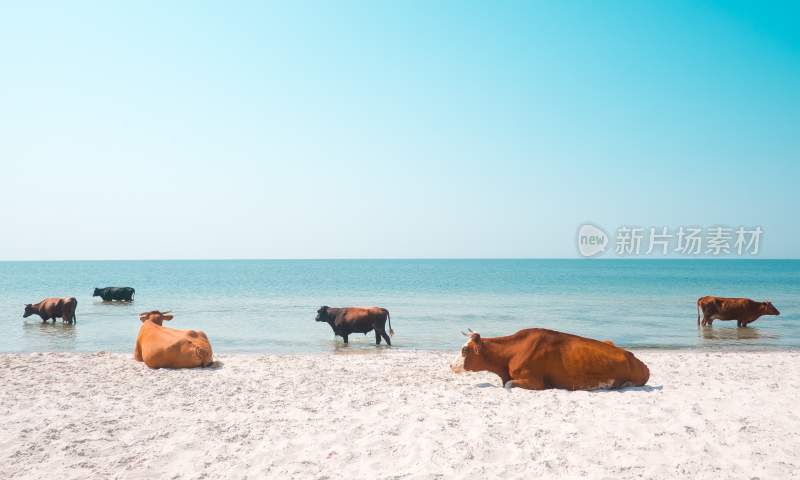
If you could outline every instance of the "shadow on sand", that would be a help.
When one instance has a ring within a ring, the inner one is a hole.
[[[637,391],[644,392],[652,392],[664,390],[662,385],[650,386],[652,385],[643,385],[645,386],[633,387],[628,387],[617,389],[600,389],[590,391],[596,393],[614,393],[637,392]]]
[[[644,392],[648,392],[661,391],[664,387],[660,385],[655,386],[645,385],[638,387],[628,387],[616,389],[602,389],[588,390],[590,393],[616,393],[635,392],[639,391]],[[477,384],[474,387],[481,388],[501,388],[505,389],[506,388],[498,384],[494,384],[485,382]],[[526,390],[518,387],[508,390]],[[552,389],[556,391],[561,389]],[[587,390],[578,390],[580,391],[588,391]]]

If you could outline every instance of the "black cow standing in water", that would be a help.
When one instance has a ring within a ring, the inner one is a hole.
[[[93,297],[101,297],[103,301],[114,301],[112,300],[132,302],[135,293],[135,289],[130,287],[107,287],[105,288],[95,288],[94,291]]]
[[[379,307],[359,307],[333,308],[324,305],[317,312],[316,321],[329,323],[335,335],[341,336],[346,344],[348,343],[348,335],[352,333],[367,333],[375,329],[376,346],[380,344],[383,337],[387,345],[391,345],[390,337],[394,332],[391,327],[390,315],[387,309]],[[385,328],[387,320],[389,324],[389,335],[387,335]]]

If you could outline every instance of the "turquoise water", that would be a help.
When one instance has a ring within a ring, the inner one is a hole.
[[[508,334],[525,327],[545,327],[601,339],[610,339],[623,346],[641,348],[800,348],[800,261],[765,260],[343,260],[28,262],[0,262],[0,351],[131,351],[139,327],[138,312],[154,309],[171,310],[176,314],[171,326],[206,330],[216,352],[316,352],[340,349],[373,349],[374,335],[352,336],[350,348],[335,340],[329,326],[313,321],[318,306],[381,305],[391,310],[396,349],[457,349],[464,341],[459,331],[469,327],[487,336]],[[695,299],[705,294],[771,299],[783,315],[761,318],[749,329],[737,329],[734,322],[716,322],[712,329],[697,329]],[[78,298],[77,325],[42,325],[38,317],[22,318],[23,306],[48,296],[70,296]],[[94,286],[133,286],[137,291],[134,304],[105,304],[91,297]]]

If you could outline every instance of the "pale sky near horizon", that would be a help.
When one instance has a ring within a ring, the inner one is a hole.
[[[587,220],[612,232],[617,226],[760,225],[764,230],[763,257],[800,258],[797,190],[800,164],[800,6],[789,2],[619,2],[281,2],[24,2],[0,5],[0,106],[0,259],[576,257],[575,233]]]

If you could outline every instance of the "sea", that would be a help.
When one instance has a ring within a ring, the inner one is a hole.
[[[374,351],[387,348],[374,346],[374,335],[351,335],[348,347],[335,337],[327,324],[314,322],[319,306],[382,306],[390,310],[394,350],[457,350],[464,341],[461,331],[471,328],[486,337],[506,335],[523,328],[542,327],[613,342],[626,348],[760,350],[800,348],[800,260],[657,259],[405,260],[242,260],[0,262],[0,352],[84,351],[132,352],[140,324],[137,313],[156,309],[174,312],[173,328],[203,330],[208,334],[215,352],[309,353]],[[735,322],[716,321],[712,328],[697,328],[696,299],[705,295],[741,297],[772,301],[782,315],[762,317],[747,328],[737,328]],[[24,304],[55,296],[75,296],[78,300],[76,325],[44,323],[36,316],[22,319]],[[91,296],[95,287],[130,286],[137,290],[133,303],[104,302]]]

